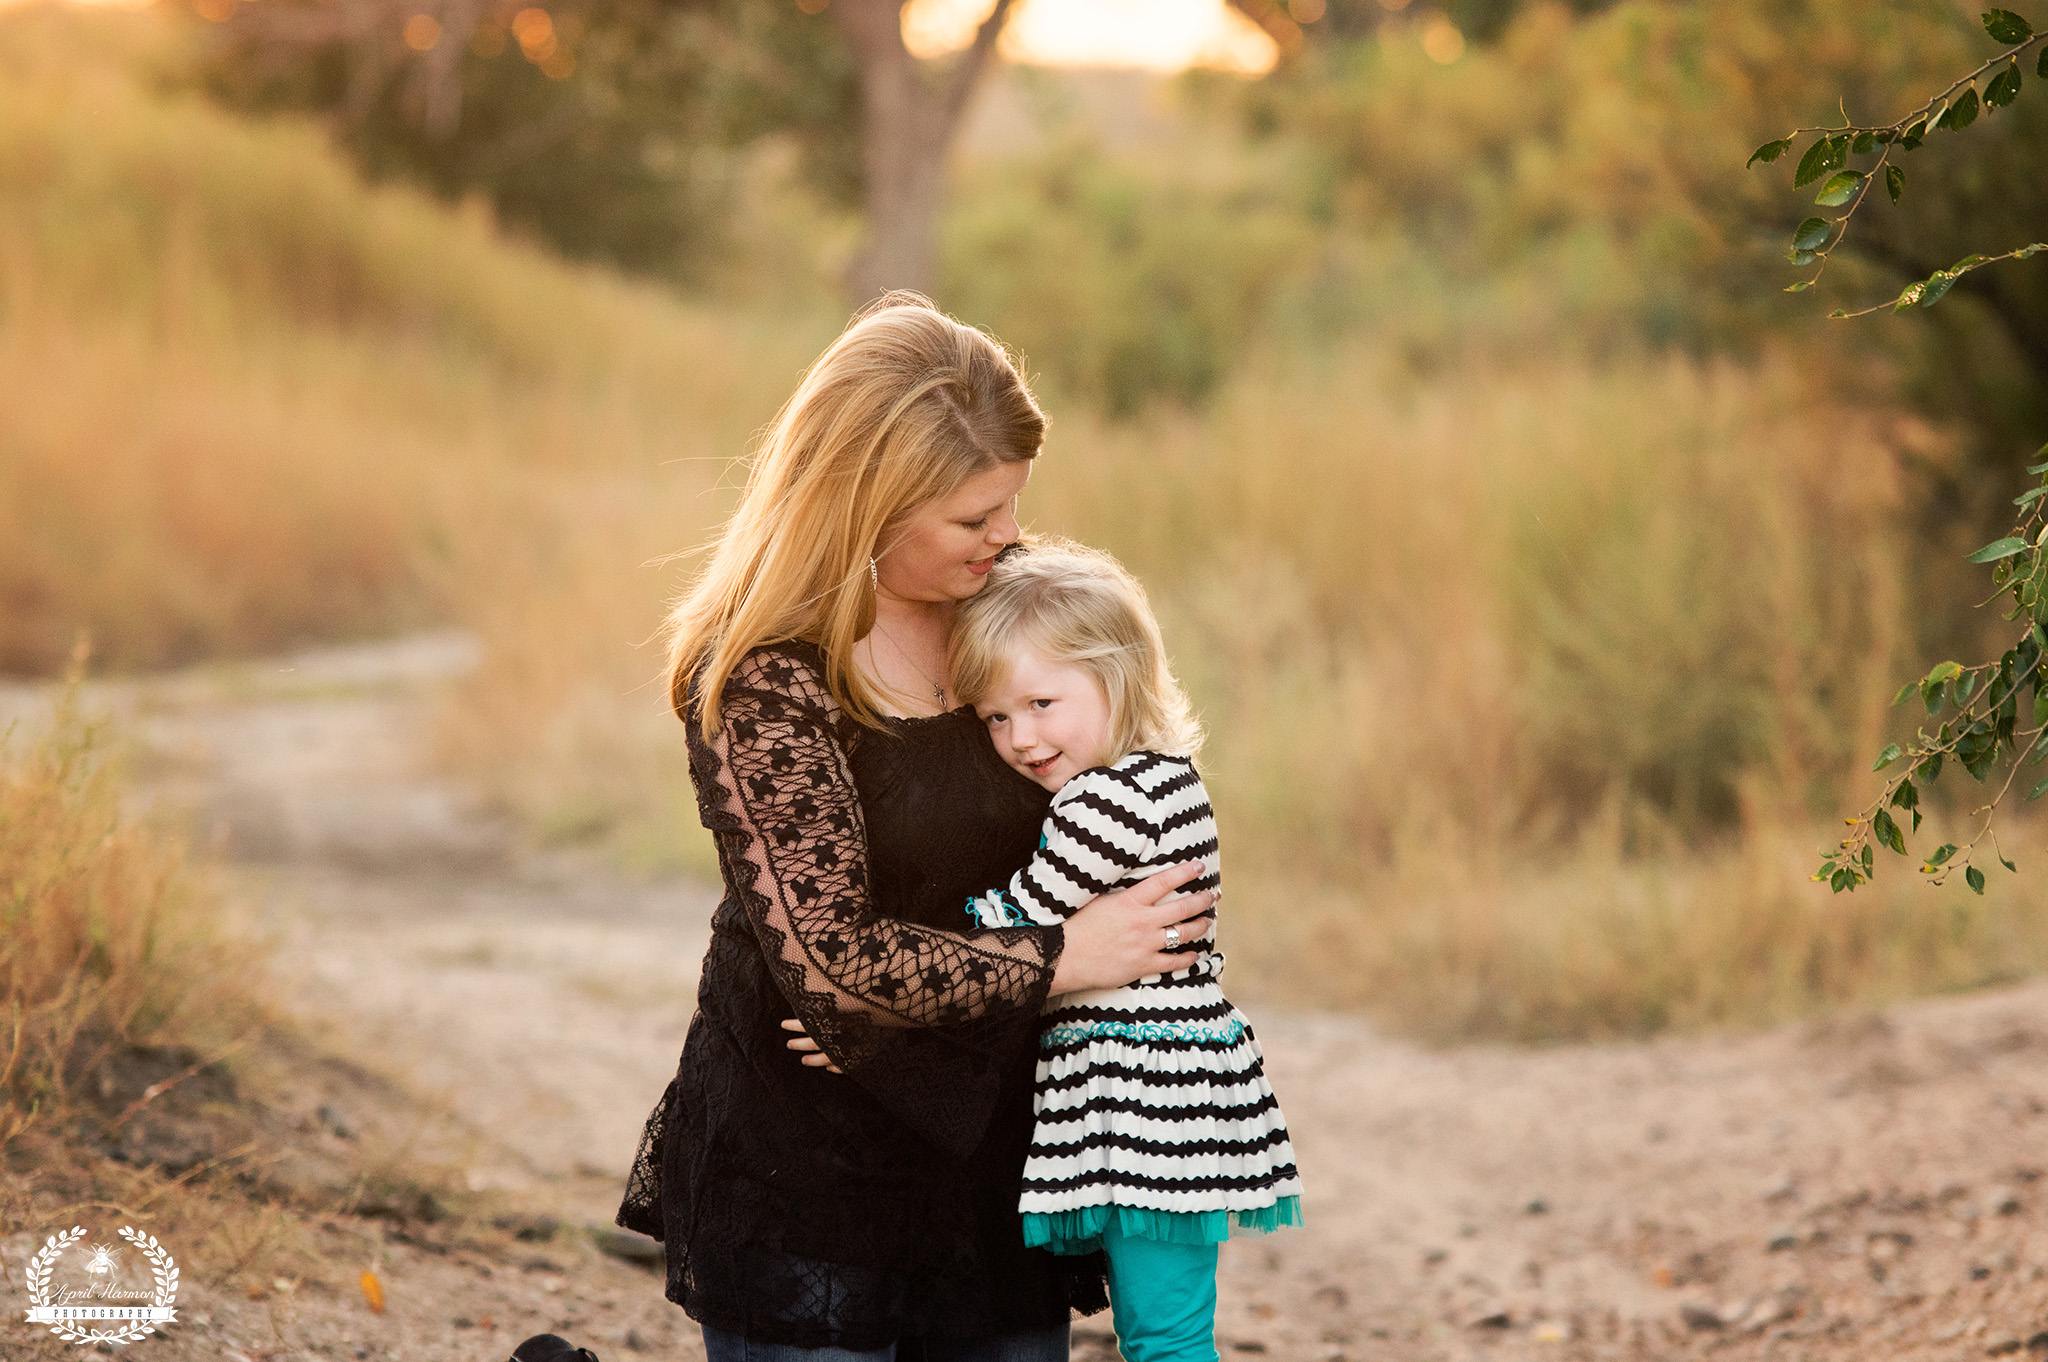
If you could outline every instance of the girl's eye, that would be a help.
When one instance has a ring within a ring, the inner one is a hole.
[[[984,517],[977,520],[962,523],[964,527],[974,531],[979,531],[985,529],[989,522],[989,517]]]
[[[992,713],[986,717],[986,722],[993,727],[1005,721],[1006,716],[999,713]]]
[[[1030,702],[1034,709],[1043,709],[1049,707],[1053,701],[1048,698],[1035,699]]]

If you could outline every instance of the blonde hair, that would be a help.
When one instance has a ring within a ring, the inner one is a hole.
[[[810,368],[770,426],[750,467],[741,501],[712,547],[707,565],[668,618],[670,704],[682,718],[694,697],[707,740],[715,733],[726,683],[749,650],[762,644],[801,639],[816,644],[824,656],[826,688],[846,712],[871,727],[881,724],[879,700],[850,664],[854,645],[874,627],[875,599],[871,564],[909,511],[995,466],[1035,458],[1042,443],[1046,420],[1007,351],[985,333],[946,317],[919,295],[897,292],[858,316]]]
[[[979,704],[997,685],[1013,651],[1022,644],[1033,647],[1054,663],[1081,667],[1102,687],[1110,717],[1108,764],[1142,749],[1192,758],[1199,749],[1203,737],[1186,695],[1170,669],[1159,628],[1141,584],[1110,555],[1060,538],[1033,539],[999,556],[982,591],[959,607],[950,641],[949,666],[956,696],[966,704]]]

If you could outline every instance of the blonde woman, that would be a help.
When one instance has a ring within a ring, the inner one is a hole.
[[[955,605],[979,592],[999,552],[1018,537],[1015,506],[1043,440],[1044,418],[1006,353],[986,336],[900,294],[854,322],[809,370],[765,437],[739,505],[672,621],[671,702],[685,723],[702,819],[717,839],[725,889],[677,1076],[651,1118],[619,1222],[666,1241],[670,1297],[703,1326],[709,1362],[889,1362],[900,1354],[944,1362],[1065,1362],[1069,1310],[1103,1305],[1100,1257],[1061,1258],[1024,1245],[1016,1200],[1032,1126],[1031,1090],[1039,1012],[1049,994],[1119,986],[1175,966],[1167,929],[1213,906],[1213,893],[1168,897],[1203,870],[1194,861],[1088,903],[1061,924],[963,932],[962,902],[1022,868],[1035,848],[1049,797],[995,754],[980,721],[947,691],[946,652]]]

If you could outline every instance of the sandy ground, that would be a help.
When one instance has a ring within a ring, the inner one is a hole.
[[[1223,1355],[1313,1360],[1747,1357],[1953,1359],[2048,1352],[2048,985],[2032,985],[1752,1035],[1593,1047],[1425,1049],[1383,1036],[1353,1017],[1253,1009],[1307,1183],[1307,1227],[1225,1246],[1219,1340]],[[608,1220],[644,1114],[666,1083],[686,1024],[713,894],[695,883],[635,883],[575,855],[537,855],[428,767],[423,733],[434,694],[473,662],[464,639],[434,636],[106,688],[94,698],[128,717],[154,797],[182,806],[222,840],[253,921],[276,940],[285,995],[308,1026],[447,1111],[474,1137],[460,1147],[461,1177],[527,1211],[577,1225]],[[648,1270],[601,1254],[576,1232],[512,1249],[380,1230],[374,1254],[390,1308],[372,1315],[352,1283],[364,1236],[332,1228],[336,1274],[252,1300],[209,1292],[204,1262],[185,1263],[184,1323],[136,1348],[142,1358],[501,1360],[524,1334],[550,1328],[615,1358],[702,1356],[693,1334]],[[75,1356],[20,1322],[23,1266],[36,1238],[0,1241],[1,1356]],[[1105,1316],[1076,1323],[1076,1359],[1114,1356]],[[0,708],[33,708],[35,692],[0,693]]]

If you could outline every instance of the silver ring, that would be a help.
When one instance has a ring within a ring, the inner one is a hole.
[[[1176,948],[1181,944],[1181,932],[1177,925],[1165,927],[1165,948],[1169,950]]]

